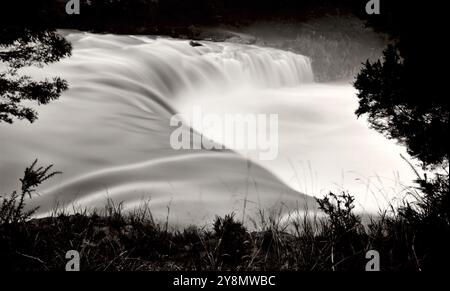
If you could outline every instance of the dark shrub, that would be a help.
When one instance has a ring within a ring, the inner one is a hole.
[[[244,260],[248,253],[249,235],[245,228],[241,222],[235,221],[233,213],[222,218],[217,216],[214,225],[214,236],[218,241],[217,249],[218,259],[225,264],[235,266]]]

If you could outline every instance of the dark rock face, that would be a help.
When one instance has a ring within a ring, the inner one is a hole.
[[[191,40],[189,43],[192,47],[196,47],[203,46],[201,43]]]

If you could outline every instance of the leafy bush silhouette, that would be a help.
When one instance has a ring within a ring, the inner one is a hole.
[[[0,10],[0,61],[5,67],[3,72],[0,71],[0,122],[13,123],[15,118],[20,120],[25,119],[33,123],[38,115],[35,109],[29,106],[30,101],[38,105],[47,104],[51,101],[57,99],[63,91],[67,89],[68,85],[66,81],[58,77],[36,81],[29,76],[19,75],[19,69],[30,66],[42,67],[47,64],[55,62],[71,54],[71,44],[54,29],[43,14],[43,6],[36,2],[31,2],[26,5],[18,2],[8,4],[8,8]]]
[[[19,192],[15,191],[8,195],[1,197],[0,214],[0,224],[15,224],[19,222],[24,222],[32,217],[38,208],[34,208],[30,210],[24,210],[25,206],[25,199],[27,195],[31,200],[32,195],[36,193],[36,188],[47,180],[62,172],[52,172],[51,169],[54,165],[50,165],[46,167],[37,167],[37,158],[30,166],[26,168],[23,178],[20,179],[21,185],[21,191]]]
[[[389,45],[384,52],[384,58],[383,63],[379,60],[372,63],[367,61],[356,79],[354,86],[358,91],[359,107],[356,111],[357,116],[367,115],[371,127],[388,137],[406,146],[408,153],[422,162],[424,167],[435,167],[446,163],[448,166],[448,140],[441,137],[448,136],[448,127],[449,115],[447,103],[443,95],[432,92],[426,95],[419,95],[413,90],[419,90],[413,84],[417,82],[415,74],[419,73],[411,67],[407,59],[402,58],[397,45]]]
[[[356,216],[353,211],[354,207],[354,197],[347,193],[335,194],[331,192],[323,198],[315,200],[319,203],[319,209],[323,211],[327,216],[327,224],[324,225],[323,233],[328,242],[328,246],[330,250],[331,269],[336,270],[340,268],[347,270],[351,270],[355,267],[359,269],[362,264],[362,252],[366,244],[366,235],[362,226],[360,217]]]
[[[411,231],[414,240],[411,244],[413,248],[415,257],[417,257],[417,264],[420,269],[435,270],[439,270],[445,268],[450,258],[450,253],[447,249],[450,244],[450,208],[449,179],[448,174],[444,175],[436,174],[434,178],[428,180],[426,177],[417,179],[418,189],[421,195],[413,194],[418,198],[414,201],[405,203],[399,210],[399,215]]]
[[[248,254],[249,235],[246,229],[240,222],[234,220],[234,213],[220,217],[216,217],[213,226],[214,232],[214,236],[218,241],[216,251],[220,262],[222,262],[227,265],[236,265],[243,261]]]

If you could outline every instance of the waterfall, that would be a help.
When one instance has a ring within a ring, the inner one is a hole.
[[[225,90],[245,86],[263,88],[294,87],[301,84],[314,82],[310,59],[304,56],[276,49],[245,45],[226,43],[201,42],[201,46],[192,47],[188,41],[172,39],[140,37],[136,36],[122,37],[108,35],[76,34],[69,37],[72,42],[77,44],[76,48],[83,58],[77,61],[69,60],[73,70],[83,70],[87,71],[96,68],[96,75],[93,79],[99,82],[107,82],[114,78],[121,81],[115,84],[120,88],[124,86],[137,87],[141,86],[166,100],[171,100],[189,92],[196,92],[200,89],[205,88]]]

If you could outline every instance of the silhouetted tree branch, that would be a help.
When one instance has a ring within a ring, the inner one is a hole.
[[[22,17],[14,18],[6,16],[0,20],[0,68],[4,68],[0,73],[0,122],[12,123],[14,118],[21,119],[25,119],[32,122],[37,118],[37,111],[26,105],[24,105],[23,101],[34,101],[39,105],[48,103],[58,98],[62,92],[68,88],[67,82],[59,77],[55,77],[51,79],[45,79],[41,81],[35,81],[29,76],[21,76],[18,71],[21,68],[29,66],[36,66],[40,67],[57,61],[64,57],[70,56],[71,50],[71,45],[53,29],[39,23],[39,19],[22,19]],[[25,17],[28,14],[24,12]]]
[[[371,127],[387,136],[388,138],[393,139],[406,146],[410,155],[420,160],[424,166],[433,168],[448,162],[448,141],[443,137],[448,135],[448,121],[449,117],[448,108],[442,95],[434,93],[431,87],[429,92],[424,92],[424,96],[415,91],[423,87],[416,83],[417,78],[416,74],[421,72],[409,66],[408,59],[404,60],[400,55],[398,48],[391,44],[384,52],[384,61],[371,62],[367,61],[357,78],[353,86],[358,90],[359,106],[356,112],[357,116],[367,115]],[[431,73],[424,70],[422,74]]]

